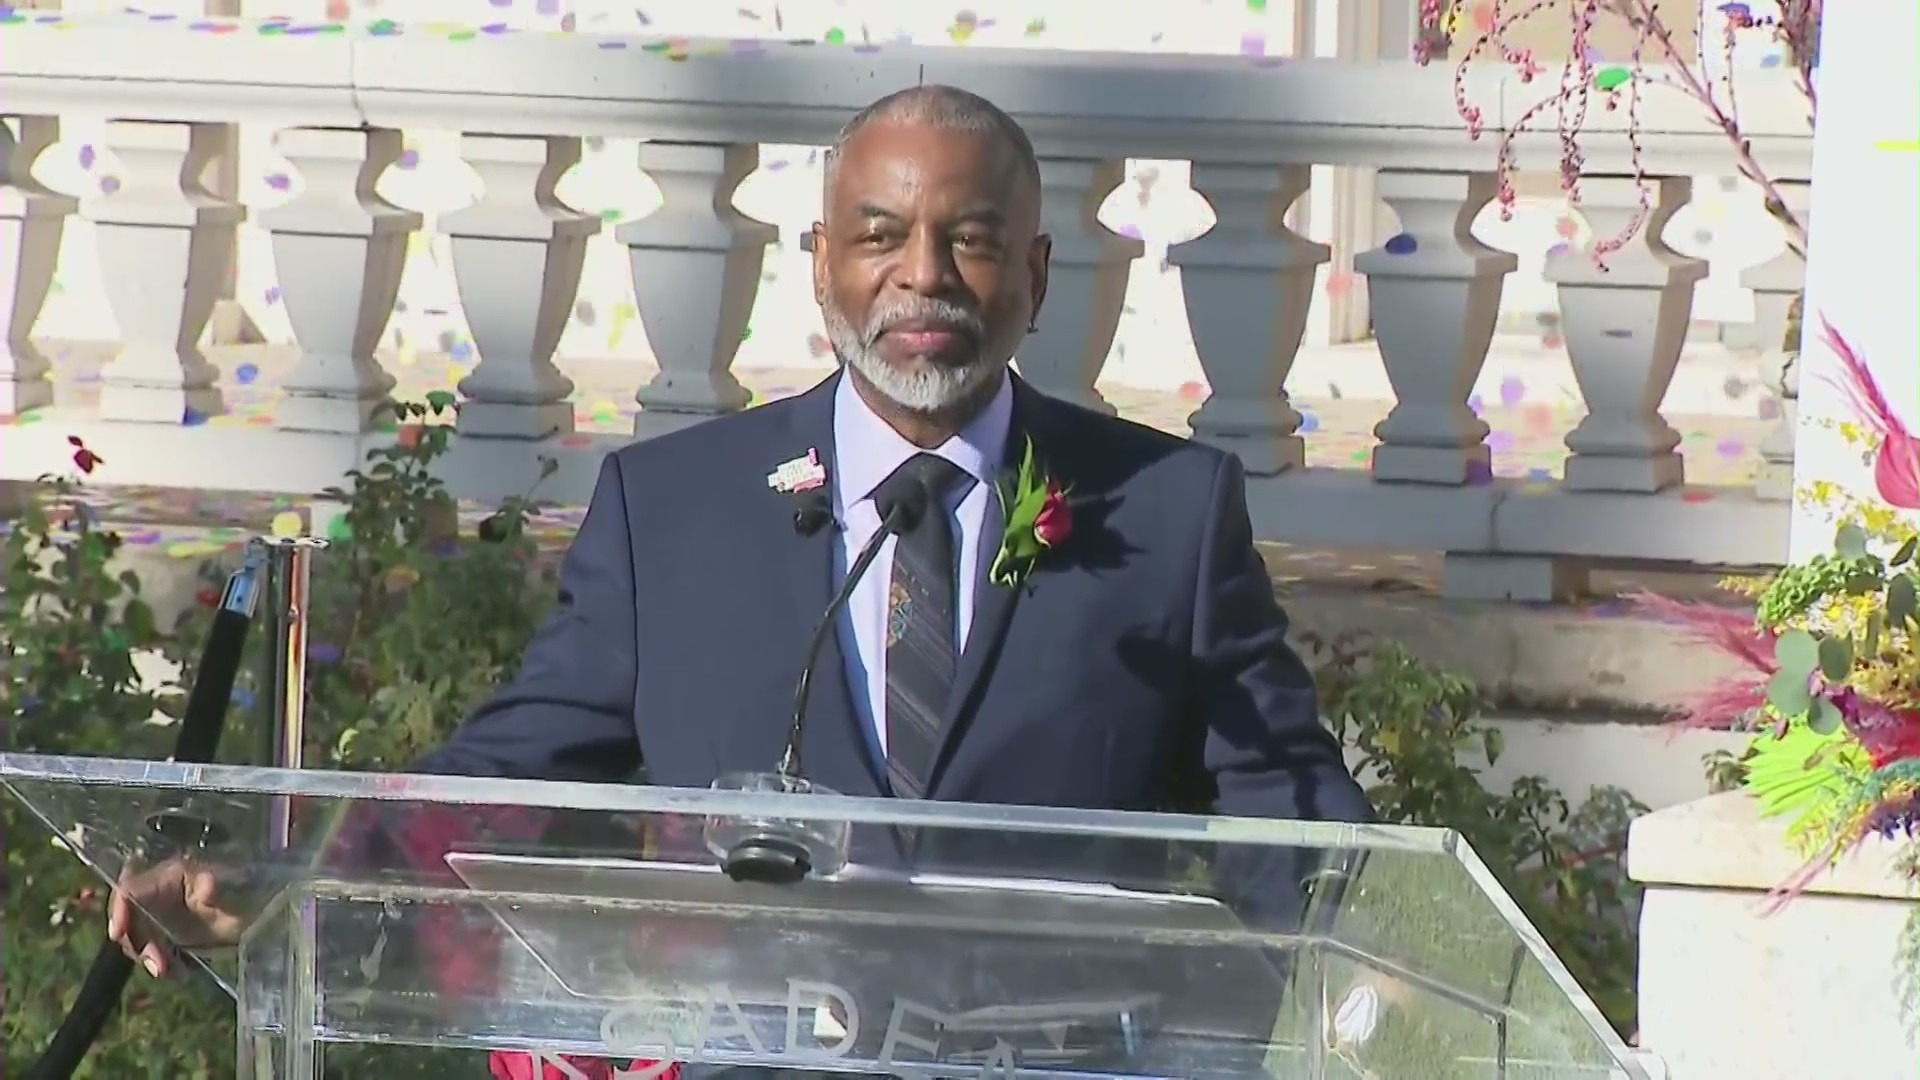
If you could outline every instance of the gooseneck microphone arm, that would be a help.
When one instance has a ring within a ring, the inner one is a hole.
[[[216,611],[185,706],[172,760],[190,763],[210,763],[216,754],[265,574],[265,553],[257,546],[249,550],[244,566],[230,577]],[[28,1080],[69,1080],[116,1010],[135,963],[110,941],[100,949],[73,1003],[42,1056],[22,1074]]]
[[[796,688],[789,735],[776,771],[784,778],[799,778],[801,774],[801,745],[803,741],[813,675],[826,641],[858,586],[877,558],[887,538],[913,529],[929,506],[931,494],[923,484],[901,485],[898,492],[884,492],[877,498],[881,524],[854,559],[844,580],[828,604],[809,642]]]

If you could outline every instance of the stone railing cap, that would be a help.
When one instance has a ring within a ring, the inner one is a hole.
[[[1630,877],[1643,884],[1768,891],[1794,876],[1807,862],[1787,840],[1787,822],[1762,817],[1756,800],[1744,792],[1729,792],[1655,811],[1634,821],[1629,835],[1628,866]],[[1806,888],[1808,893],[1893,898],[1915,898],[1915,885],[1896,868],[1897,843],[1874,838],[1811,881]]]

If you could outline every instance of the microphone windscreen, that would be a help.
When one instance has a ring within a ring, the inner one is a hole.
[[[924,484],[917,482],[884,485],[875,497],[876,507],[884,526],[898,532],[908,532],[914,529],[924,514],[930,501],[930,493]]]

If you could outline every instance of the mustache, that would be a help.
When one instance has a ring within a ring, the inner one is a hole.
[[[912,320],[928,322],[977,342],[986,336],[985,323],[977,313],[950,302],[932,298],[912,299],[902,298],[877,305],[869,314],[864,336],[866,345],[871,346],[890,328],[900,323]]]

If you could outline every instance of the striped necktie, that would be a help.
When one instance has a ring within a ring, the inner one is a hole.
[[[879,487],[883,491],[891,484],[921,484],[930,495],[926,513],[896,541],[892,560],[885,653],[886,690],[885,707],[888,779],[895,795],[910,798],[925,798],[940,731],[953,686],[958,653],[956,593],[958,572],[954,527],[947,508],[952,497],[972,484],[973,478],[958,466],[937,455],[922,453],[908,460]]]

